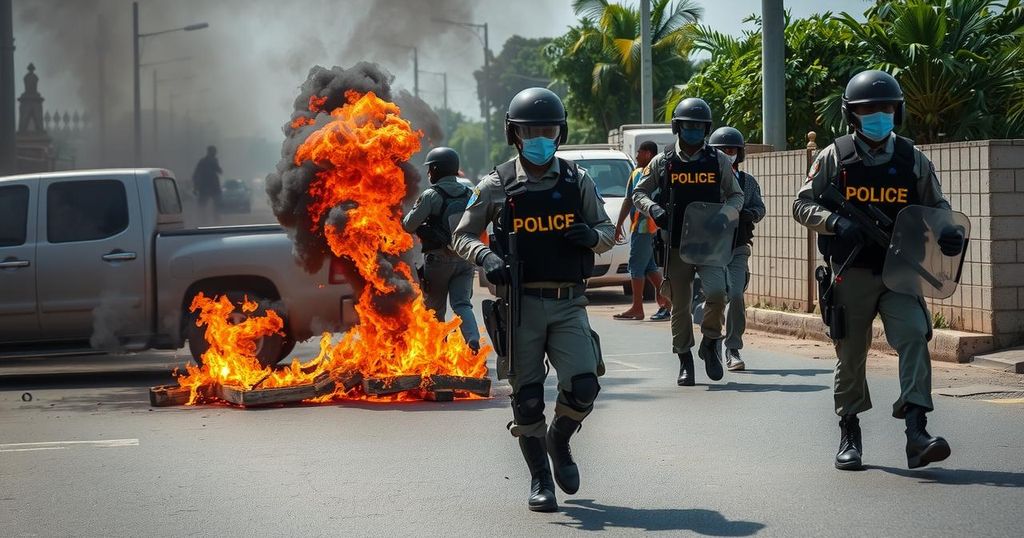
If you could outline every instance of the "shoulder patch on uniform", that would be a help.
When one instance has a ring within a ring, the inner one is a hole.
[[[481,191],[479,186],[475,186],[472,190],[471,196],[467,202],[467,207],[472,205],[479,197]]]
[[[821,161],[820,157],[815,159],[810,170],[806,179],[811,180],[820,171],[821,165]]]
[[[650,164],[649,164],[643,168],[642,174],[645,175],[649,175],[650,173]]]

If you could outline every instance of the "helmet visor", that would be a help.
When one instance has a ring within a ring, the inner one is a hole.
[[[539,137],[548,138],[553,140],[557,140],[561,131],[561,125],[527,125],[519,124],[515,126],[516,132],[521,140],[526,140]]]
[[[680,128],[687,129],[703,129],[707,126],[705,122],[689,120],[677,120]]]

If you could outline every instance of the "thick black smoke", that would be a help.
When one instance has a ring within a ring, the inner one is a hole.
[[[308,206],[313,201],[309,194],[309,187],[319,169],[316,165],[308,161],[295,165],[295,156],[299,148],[311,134],[331,121],[329,112],[346,103],[345,93],[351,90],[361,93],[373,92],[382,99],[392,101],[392,75],[375,64],[362,62],[348,69],[335,66],[331,70],[317,65],[311,69],[294,102],[294,111],[283,129],[285,135],[281,158],[274,172],[266,177],[266,191],[270,198],[273,211],[280,223],[288,229],[294,243],[294,255],[307,272],[317,272],[331,253],[323,233],[314,233]],[[401,258],[379,253],[380,274],[396,289],[391,295],[374,297],[376,309],[386,314],[394,308],[409,301],[414,293],[412,283],[394,269]],[[330,209],[316,228],[321,231],[328,225],[342,231],[348,221],[350,211],[359,206],[356,200],[344,202]],[[418,189],[420,176],[409,163],[401,163],[407,196]],[[345,274],[358,290],[364,285],[353,266],[347,265]],[[318,112],[309,111],[310,99],[326,99]],[[301,119],[314,122],[294,127],[296,121]],[[413,128],[419,128],[413,121]]]

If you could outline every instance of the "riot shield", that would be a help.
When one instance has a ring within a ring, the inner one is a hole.
[[[953,294],[959,281],[970,234],[970,220],[963,213],[942,209],[913,205],[902,209],[897,216],[883,269],[883,282],[888,289],[895,292],[944,300]],[[964,235],[964,245],[959,254],[951,256],[943,255],[937,241],[943,231],[950,227],[957,229]]]
[[[731,260],[733,247],[738,221],[731,218],[728,225],[724,231],[709,231],[709,225],[713,218],[724,210],[726,205],[718,203],[692,202],[686,208],[682,224],[679,251],[680,258],[689,264],[725,267]]]

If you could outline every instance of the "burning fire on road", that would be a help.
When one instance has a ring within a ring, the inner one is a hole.
[[[401,258],[413,248],[413,240],[400,225],[402,200],[417,187],[418,175],[406,161],[420,149],[420,136],[390,99],[389,75],[366,62],[350,69],[314,67],[303,87],[292,118],[285,127],[286,140],[277,172],[267,177],[267,190],[279,221],[293,234],[297,258],[309,272],[317,271],[330,255],[346,263],[346,273],[359,295],[355,309],[360,321],[335,344],[328,332],[322,336],[320,355],[305,362],[295,359],[286,368],[263,367],[256,357],[257,339],[282,331],[284,321],[273,309],[257,317],[257,304],[246,299],[241,310],[249,315],[243,321],[232,323],[235,306],[227,297],[195,296],[191,309],[206,328],[206,340],[211,344],[200,366],[188,365],[175,386],[153,388],[168,401],[187,396],[189,404],[218,399],[246,406],[294,401],[321,402],[368,398],[407,399],[447,399],[487,395],[490,389],[485,360],[489,347],[474,353],[461,336],[458,319],[440,323],[426,307],[409,263]]]

